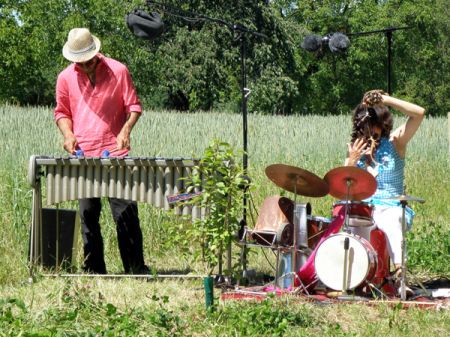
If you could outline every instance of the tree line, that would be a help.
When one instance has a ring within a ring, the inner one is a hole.
[[[249,113],[274,114],[346,114],[360,99],[365,91],[376,88],[387,90],[387,37],[386,33],[356,34],[363,32],[372,32],[391,27],[408,27],[392,33],[392,94],[426,107],[430,115],[446,115],[449,109],[448,11],[445,0],[352,0],[274,0],[270,1],[242,0],[166,0],[147,6],[144,0],[3,0],[0,5],[0,101],[23,105],[54,105],[54,90],[57,74],[69,63],[63,57],[61,51],[70,29],[76,27],[88,27],[102,42],[101,52],[125,63],[129,68],[145,108],[150,109],[171,109],[187,111],[209,110],[240,111],[241,97],[241,45],[239,33],[222,24],[201,19],[207,17],[242,26],[261,33],[267,37],[244,34],[245,60],[248,87],[251,91],[248,102]],[[152,41],[141,40],[132,34],[125,23],[125,15],[136,8],[159,12],[165,24],[164,34]],[[325,44],[317,52],[308,52],[300,47],[304,38],[313,34],[323,37],[335,32],[341,32],[350,38],[350,46],[344,53],[332,53]]]

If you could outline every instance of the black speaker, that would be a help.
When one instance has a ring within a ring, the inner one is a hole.
[[[79,228],[79,219],[77,210],[66,209],[44,208],[42,210],[42,246],[41,259],[43,267],[55,268],[70,269],[75,265],[76,250]]]

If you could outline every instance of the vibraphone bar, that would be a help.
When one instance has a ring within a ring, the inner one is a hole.
[[[33,189],[33,195],[30,257],[32,261],[39,260],[39,255],[41,243],[40,232],[42,221],[42,201],[41,178],[45,176],[46,205],[52,205],[67,201],[88,198],[113,197],[147,203],[166,210],[174,209],[175,214],[188,216],[194,219],[201,217],[204,211],[198,207],[189,205],[175,205],[169,202],[169,196],[184,193],[186,186],[186,179],[200,160],[188,158],[113,157],[109,158],[89,157],[60,157],[38,156],[33,155],[29,161],[28,180]]]

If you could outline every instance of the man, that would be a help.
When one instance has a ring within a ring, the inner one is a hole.
[[[130,133],[143,111],[127,67],[116,60],[106,57],[99,53],[101,42],[86,28],[73,28],[68,35],[68,39],[63,48],[63,56],[72,63],[58,75],[56,87],[56,105],[54,116],[56,123],[64,138],[64,149],[72,155],[78,150],[82,150],[85,156],[101,156],[106,149],[115,156],[126,156],[130,148]],[[142,233],[139,222],[137,204],[131,201],[109,198],[109,203],[116,226],[120,253],[125,272],[137,274],[149,272],[143,257]],[[80,214],[84,247],[84,271],[91,273],[105,274],[107,272],[104,259],[103,242],[99,221],[101,210],[101,198],[79,199]]]

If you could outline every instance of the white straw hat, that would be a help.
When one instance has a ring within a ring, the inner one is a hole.
[[[75,28],[70,31],[68,35],[68,39],[64,46],[62,51],[64,57],[68,60],[72,62],[85,62],[93,58],[97,54],[100,49],[101,43],[99,39],[90,33],[90,31],[86,28]]]

